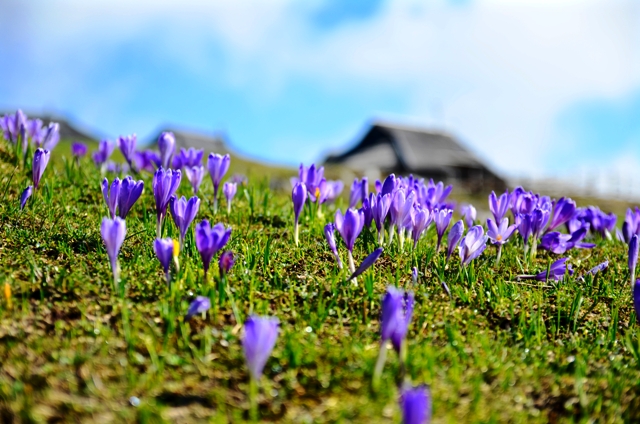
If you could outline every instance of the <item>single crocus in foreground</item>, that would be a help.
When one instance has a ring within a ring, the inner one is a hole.
[[[186,316],[185,315],[186,321],[190,319],[194,316],[198,314],[203,314],[203,317],[206,311],[210,309],[211,305],[210,298],[203,296],[197,296],[191,303],[189,306]]]
[[[426,386],[422,385],[421,386],[410,388],[405,388],[402,392],[399,401],[402,412],[402,424],[426,424],[430,422],[432,411],[430,390]]]
[[[250,373],[250,391],[249,395],[251,406],[251,413],[253,420],[257,419],[257,398],[258,384],[267,361],[275,345],[279,331],[279,319],[272,317],[263,317],[252,315],[247,320],[244,325],[244,334],[242,340],[242,345],[246,363]]]
[[[173,257],[174,245],[172,238],[166,238],[164,239],[156,239],[154,243],[154,249],[155,253],[163,268],[165,275],[168,289],[170,287],[170,275],[169,271],[171,263]]]
[[[460,258],[463,266],[467,266],[470,262],[480,256],[485,249],[488,236],[484,234],[484,230],[479,224],[470,229],[460,243]]]
[[[181,170],[175,170],[159,168],[154,174],[153,181],[153,191],[156,205],[157,221],[157,238],[161,238],[162,226],[163,221],[166,215],[167,207],[171,198],[175,193],[181,181]]]
[[[126,224],[124,220],[118,217],[117,217],[112,220],[108,218],[103,218],[101,225],[101,235],[106,248],[112,269],[114,281],[114,288],[118,285],[119,274],[118,255],[126,235]]]
[[[405,292],[392,286],[388,286],[387,291],[382,300],[381,327],[381,346],[373,377],[374,387],[378,386],[379,381],[386,358],[387,344],[390,340],[393,347],[400,355],[401,362],[404,362],[404,352],[403,345],[412,317],[414,301],[414,294],[411,292]]]
[[[237,183],[226,182],[223,186],[223,193],[226,199],[227,205],[227,213],[230,214],[232,201],[236,194],[237,190]]]
[[[547,280],[561,281],[564,277],[565,273],[567,272],[571,275],[573,275],[573,270],[570,264],[566,264],[567,258],[561,258],[552,263],[548,270],[543,271],[535,275],[522,275],[518,276],[518,279],[534,279],[540,281],[549,281]]]
[[[630,274],[631,284],[633,285],[635,281],[635,272],[638,260],[639,248],[639,244],[638,235],[634,234],[631,238],[629,243],[628,256],[628,265]]]
[[[229,273],[235,262],[235,259],[232,251],[229,250],[222,253],[219,258],[218,264],[221,277],[225,277]]]
[[[209,172],[214,188],[214,211],[217,211],[217,203],[219,187],[222,179],[228,170],[230,163],[230,156],[227,154],[223,156],[218,154],[210,153],[208,157],[208,162],[207,164]]]
[[[188,201],[184,196],[178,199],[174,194],[170,199],[169,204],[169,208],[175,224],[179,230],[180,236],[179,240],[180,244],[180,249],[182,250],[184,243],[184,241],[187,231],[198,212],[200,203],[200,199],[195,196],[191,197]]]
[[[383,252],[384,249],[381,247],[379,247],[366,257],[357,269],[352,274],[347,281],[354,280],[375,263]]]
[[[299,243],[299,218],[302,211],[305,203],[307,199],[307,192],[305,184],[301,183],[297,183],[292,190],[292,197],[294,213],[294,240],[297,247]]]
[[[334,256],[337,262],[340,269],[344,268],[343,267],[337,248],[335,238],[335,225],[332,223],[328,223],[324,228],[325,237]]]
[[[454,224],[449,232],[447,240],[447,255],[446,260],[448,261],[453,252],[457,246],[464,232],[464,222],[461,220]]]
[[[196,246],[200,254],[203,264],[205,281],[206,280],[209,267],[212,259],[215,254],[224,247],[229,240],[232,229],[230,228],[225,228],[223,224],[219,223],[211,227],[208,220],[204,220],[196,225],[195,231],[196,241]]]

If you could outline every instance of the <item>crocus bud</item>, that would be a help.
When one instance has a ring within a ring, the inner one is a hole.
[[[22,193],[20,199],[20,209],[23,210],[25,206],[27,201],[31,196],[33,192],[33,186],[28,186]]]
[[[478,225],[470,228],[465,237],[461,240],[460,257],[462,263],[465,267],[473,260],[480,256],[485,249],[488,236],[485,235],[482,227]]]
[[[236,183],[226,182],[223,186],[223,193],[226,199],[227,203],[227,212],[230,213],[231,209],[231,204],[233,199],[236,194],[237,190],[237,185]]]
[[[118,139],[118,145],[120,149],[123,156],[131,168],[134,168],[135,163],[134,165],[136,146],[137,138],[136,133],[128,136],[120,136]]]
[[[34,190],[38,189],[42,176],[46,168],[50,158],[50,151],[39,148],[37,148],[34,154],[32,165],[32,178],[33,182]]]
[[[124,220],[118,217],[117,217],[112,220],[107,218],[103,218],[101,226],[101,234],[105,245],[112,269],[114,280],[114,285],[117,285],[119,274],[118,262],[117,260],[120,249],[124,241],[126,234],[126,224]]]
[[[72,155],[73,157],[78,158],[84,157],[87,153],[88,152],[88,148],[86,144],[79,142],[74,142],[71,147]]]
[[[185,167],[184,172],[192,187],[194,195],[197,194],[204,175],[204,167],[200,166],[195,166],[193,167]]]
[[[203,313],[210,309],[211,305],[210,298],[203,296],[197,296],[191,303],[189,307],[185,318],[187,320],[191,319],[195,315]]]
[[[172,163],[171,160],[175,150],[175,138],[173,133],[169,132],[163,132],[160,136],[158,140],[158,147],[160,151],[161,166],[166,169],[170,167]]]
[[[224,176],[228,170],[230,165],[230,156],[227,154],[223,156],[218,154],[211,153],[208,157],[208,162],[207,164],[209,172],[214,188],[214,209],[217,210],[217,202],[219,186]]]
[[[196,245],[197,249],[200,254],[203,264],[205,279],[210,265],[211,260],[216,253],[224,247],[229,240],[232,230],[231,228],[225,228],[223,224],[219,223],[211,227],[207,220],[204,220],[195,226]]]
[[[250,316],[244,324],[244,335],[242,339],[242,344],[246,362],[252,378],[257,381],[262,375],[264,367],[275,345],[279,330],[279,319],[271,317]]]
[[[166,278],[168,286],[170,283],[170,279],[169,270],[173,256],[174,246],[173,240],[170,238],[166,238],[164,239],[156,239],[154,243],[154,249],[155,253],[163,268]]]
[[[292,193],[292,197],[294,213],[294,238],[296,246],[298,246],[299,234],[298,225],[299,227],[299,218],[302,211],[305,203],[307,199],[307,192],[305,184],[301,183],[297,183],[293,188]]]
[[[325,237],[333,254],[336,259],[339,268],[342,269],[343,266],[337,249],[335,238],[335,227],[333,223],[328,223],[324,228]]]
[[[412,292],[405,292],[390,285],[382,301],[381,330],[381,340],[383,344],[390,339],[395,350],[399,353],[403,341],[405,339],[412,316],[414,300],[414,296]]]
[[[191,224],[198,212],[200,203],[200,199],[195,196],[191,197],[188,201],[184,196],[178,199],[174,194],[169,201],[169,208],[175,224],[179,230],[180,236],[180,247],[182,248],[186,234]]]
[[[464,232],[464,224],[462,219],[454,224],[449,232],[447,240],[448,247],[447,248],[447,256],[446,260],[448,261],[451,255],[457,246]]]
[[[232,251],[229,250],[224,252],[220,255],[219,262],[219,269],[222,277],[229,273],[235,262],[235,259]]]
[[[638,260],[639,248],[638,239],[638,235],[634,234],[631,238],[629,243],[628,258],[628,262],[629,270],[631,278],[631,283],[634,284],[635,280],[635,272]]]
[[[373,265],[378,259],[383,252],[383,248],[379,247],[366,257],[357,269],[353,273],[348,280],[352,280],[356,278]]]
[[[431,420],[431,397],[429,389],[425,386],[417,386],[419,387],[404,389],[400,397],[400,405],[402,412],[403,420],[403,424],[428,424]]]

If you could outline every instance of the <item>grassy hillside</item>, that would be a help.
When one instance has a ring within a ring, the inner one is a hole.
[[[271,190],[271,169],[233,158],[231,172],[247,173],[250,184],[239,190],[230,213],[212,211],[212,184],[206,175],[200,194],[202,201],[196,222],[206,219],[233,227],[229,248],[238,256],[225,290],[219,291],[216,265],[206,283],[192,236],[188,236],[170,292],[152,247],[156,217],[150,175],[143,175],[146,190],[127,217],[127,235],[120,256],[122,295],[114,290],[110,268],[100,234],[100,221],[107,213],[100,190],[101,176],[88,158],[78,168],[60,165],[46,169],[41,187],[23,212],[19,208],[19,194],[29,183],[29,170],[14,169],[8,149],[0,146],[0,275],[12,292],[0,302],[0,422],[241,422],[248,418],[248,375],[240,345],[241,325],[250,313],[278,316],[282,329],[266,368],[259,399],[260,419],[277,422],[400,422],[397,380],[402,373],[396,355],[390,351],[379,391],[374,392],[370,384],[380,344],[380,299],[389,283],[415,292],[417,302],[407,338],[406,379],[431,385],[435,423],[528,422],[638,422],[640,418],[640,348],[630,292],[626,244],[596,237],[594,250],[571,250],[568,255],[577,274],[560,282],[517,282],[515,276],[543,271],[556,256],[540,251],[533,262],[524,261],[522,241],[515,236],[504,248],[502,262],[495,266],[495,249],[491,246],[468,268],[462,270],[457,256],[444,268],[442,253],[436,254],[433,227],[414,251],[409,245],[402,253],[396,243],[386,247],[381,259],[360,278],[358,287],[344,281],[348,273],[337,268],[322,232],[337,206],[345,211],[345,199],[327,207],[322,217],[306,212],[302,217],[300,246],[295,248],[292,235],[293,215],[289,191]],[[204,316],[185,321],[187,306],[196,295],[210,296],[214,307]],[[358,263],[376,247],[374,233],[366,230],[356,243],[354,255]],[[607,270],[583,281],[576,277],[606,259],[611,264]],[[164,234],[176,238],[176,227],[167,219]],[[411,267],[421,270],[417,285],[411,282]],[[190,187],[184,181],[178,193],[190,196]],[[451,298],[442,290],[441,280],[449,284]],[[343,261],[347,259],[344,245],[339,246]]]

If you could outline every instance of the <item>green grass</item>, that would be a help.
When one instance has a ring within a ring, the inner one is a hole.
[[[397,399],[398,357],[390,351],[379,391],[374,394],[370,383],[379,348],[380,299],[388,283],[415,291],[416,305],[408,336],[407,379],[431,385],[435,423],[531,422],[638,422],[640,418],[640,346],[630,293],[624,243],[598,239],[596,249],[569,252],[577,276],[608,258],[610,269],[583,282],[573,277],[560,283],[518,284],[514,275],[544,270],[554,258],[541,250],[534,263],[524,262],[521,241],[514,239],[505,246],[500,266],[494,267],[495,251],[492,246],[465,271],[460,271],[458,257],[441,270],[442,253],[436,257],[433,228],[413,252],[409,245],[400,253],[396,243],[386,249],[380,260],[359,279],[359,287],[344,282],[347,272],[338,270],[321,231],[337,207],[346,208],[342,198],[321,217],[306,214],[302,219],[300,248],[293,246],[293,214],[288,190],[272,190],[267,168],[246,167],[250,184],[239,191],[230,214],[212,211],[212,185],[206,176],[200,192],[202,202],[197,220],[207,219],[234,227],[228,247],[238,256],[222,298],[219,294],[215,264],[208,283],[204,283],[201,263],[192,236],[188,236],[172,292],[168,292],[160,265],[151,248],[155,235],[155,214],[150,175],[144,175],[146,190],[127,218],[128,234],[120,255],[122,295],[116,294],[99,231],[100,220],[107,213],[100,191],[101,176],[86,159],[80,171],[59,161],[45,171],[42,187],[21,213],[18,195],[29,183],[29,170],[15,169],[8,148],[0,148],[0,282],[11,285],[12,305],[0,300],[0,422],[239,422],[248,419],[248,378],[239,341],[242,321],[251,313],[275,315],[281,320],[281,332],[261,384],[259,411],[261,420],[283,422],[399,422]],[[206,316],[183,321],[190,300],[197,295],[209,295],[215,305]],[[354,254],[357,263],[375,248],[375,236],[365,232],[358,240]],[[411,266],[418,266],[421,274],[417,287],[411,284]],[[451,300],[441,288],[438,268],[452,291]],[[170,219],[165,226],[165,236],[178,236]],[[179,192],[188,196],[191,188],[184,181]],[[133,407],[128,400],[138,396],[141,405]]]

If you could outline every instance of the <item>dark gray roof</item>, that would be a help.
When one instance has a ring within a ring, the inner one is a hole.
[[[424,170],[436,170],[445,171],[447,167],[481,168],[485,167],[479,159],[471,152],[465,148],[449,134],[412,127],[378,122],[374,122],[359,144],[339,155],[330,156],[326,161],[330,163],[341,163],[354,168],[365,168],[374,166],[381,169],[393,169],[399,167],[403,168],[410,172],[418,172]]]
[[[168,128],[158,132],[156,136],[151,140],[154,145],[157,141],[161,133],[166,131],[173,133],[176,141],[176,148],[189,148],[202,149],[206,153],[214,152],[215,153],[227,153],[230,151],[226,146],[222,137],[216,134],[208,134],[200,132],[176,129]]]

